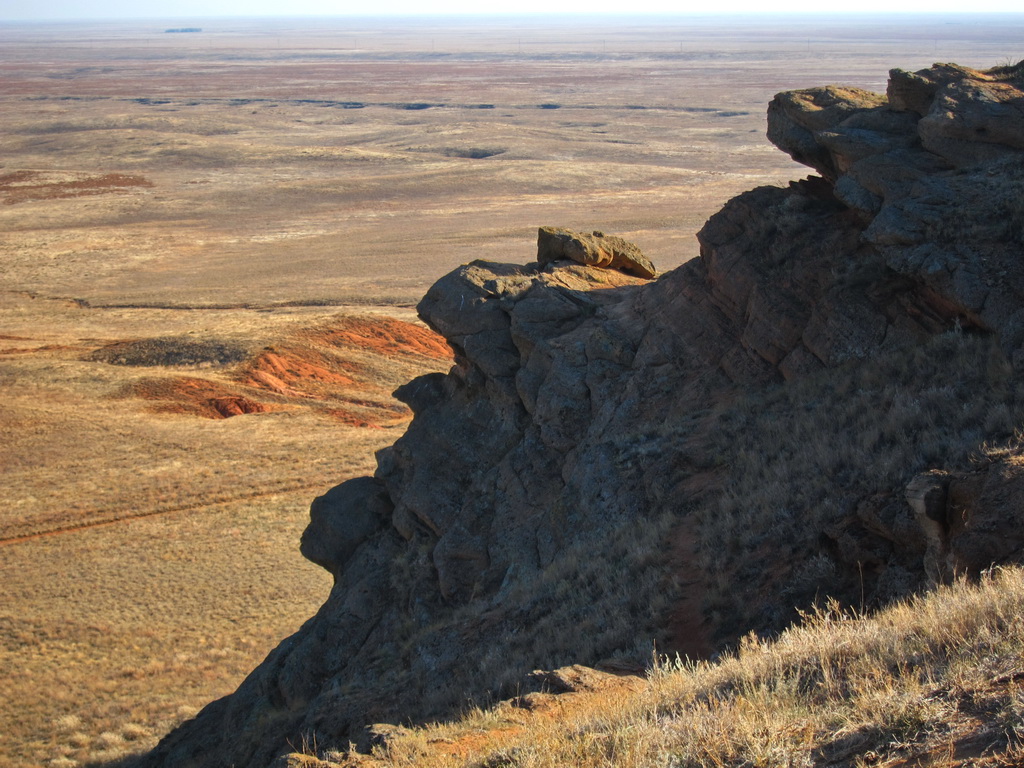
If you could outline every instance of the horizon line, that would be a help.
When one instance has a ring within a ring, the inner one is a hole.
[[[85,22],[96,23],[112,23],[201,19],[209,21],[347,19],[372,20],[471,20],[488,21],[522,19],[556,20],[605,19],[667,19],[720,18],[757,20],[767,18],[794,17],[836,20],[845,18],[863,20],[872,18],[917,17],[948,17],[960,19],[1003,16],[1024,18],[1024,11],[998,10],[974,10],[968,11],[930,10],[869,9],[861,10],[845,8],[836,11],[770,10],[749,11],[741,10],[687,11],[683,12],[655,10],[609,11],[515,11],[461,12],[447,11],[414,13],[377,11],[370,13],[349,12],[345,13],[295,12],[289,14],[271,13],[213,13],[203,12],[183,15],[75,16],[52,18],[0,18],[0,23],[56,24]]]

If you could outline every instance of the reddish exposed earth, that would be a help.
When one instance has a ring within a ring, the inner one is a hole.
[[[267,349],[244,366],[241,374],[243,383],[250,386],[261,388],[286,397],[309,398],[314,396],[310,389],[322,389],[327,386],[359,387],[354,378],[330,369],[328,361],[312,350],[277,350]]]
[[[374,358],[451,359],[451,350],[439,335],[422,326],[384,316],[343,317],[328,326],[300,330],[280,346],[269,346],[228,370],[225,380],[187,376],[146,377],[125,388],[122,394],[154,402],[149,409],[158,413],[174,413],[216,419],[310,406],[345,424],[358,427],[379,427],[409,418],[409,409],[390,398],[390,385],[380,381],[374,368]]]
[[[372,317],[353,317],[345,318],[332,328],[309,332],[308,337],[311,341],[338,347],[354,347],[383,355],[419,355],[441,360],[451,358],[451,351],[444,339],[427,328],[384,316]]]
[[[213,381],[191,377],[176,377],[172,378],[146,378],[130,386],[127,391],[128,395],[155,402],[150,409],[158,413],[172,413],[192,415],[212,419],[222,419],[244,414],[260,413],[281,408],[253,400]]]
[[[123,192],[132,187],[152,187],[153,183],[143,177],[116,173],[95,176],[82,173],[44,172],[29,170],[21,170],[0,175],[0,199],[7,205],[40,200],[80,197]]]

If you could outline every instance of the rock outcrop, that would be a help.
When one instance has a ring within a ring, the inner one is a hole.
[[[540,227],[538,235],[538,245],[537,262],[542,266],[561,260],[569,260],[583,265],[617,269],[632,275],[649,279],[657,276],[655,267],[636,245],[616,236],[606,236],[603,232],[595,231],[589,235],[555,227]]]
[[[916,73],[892,71],[887,99],[860,92],[828,88],[778,95],[768,108],[769,137],[794,158],[811,166],[832,184],[833,194],[865,223],[861,240],[882,256],[888,269],[926,285],[968,324],[1000,332],[1014,350],[1023,342],[1020,245],[1024,239],[1024,94],[1017,68],[1002,68],[983,73],[948,64]]]
[[[422,376],[395,392],[416,414],[405,436],[379,454],[377,475],[344,484],[315,501],[302,552],[335,574],[335,586],[320,612],[274,651],[233,695],[216,702],[166,738],[143,762],[153,766],[269,765],[302,741],[327,747],[372,741],[366,727],[446,716],[467,702],[508,693],[531,669],[649,658],[653,640],[660,650],[687,652],[730,643],[748,631],[776,632],[801,608],[828,594],[863,606],[877,604],[960,570],[972,571],[1021,556],[1018,459],[999,456],[984,475],[970,475],[969,457],[1009,437],[1024,416],[1019,370],[1024,363],[1024,273],[1021,268],[1024,168],[1019,67],[982,72],[941,64],[917,74],[893,71],[888,96],[834,87],[778,95],[769,109],[769,137],[820,175],[784,188],[759,188],[731,200],[700,232],[701,257],[651,282],[639,271],[590,267],[609,238],[543,233],[539,262],[523,266],[477,261],[441,278],[418,306],[422,319],[448,339],[456,358],[450,373]]]
[[[1018,449],[992,458],[980,467],[967,471],[932,470],[918,475],[907,486],[906,497],[925,535],[926,549],[924,563],[929,580],[936,583],[949,583],[959,575],[977,573],[991,566],[1018,558],[1024,546],[1024,530],[1020,527],[1024,498],[1024,459]]]

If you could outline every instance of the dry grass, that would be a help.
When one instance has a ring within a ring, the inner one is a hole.
[[[1024,78],[1024,60],[1019,60],[1014,63],[1012,60],[1008,60],[1005,64],[986,70],[986,73],[998,80],[1007,81],[1020,85]]]
[[[0,549],[0,568],[9,600],[0,614],[0,659],[5,669],[5,694],[0,710],[5,740],[4,765],[37,767],[55,759],[85,761],[107,759],[152,745],[161,734],[214,698],[230,692],[249,669],[323,601],[331,580],[317,568],[291,555],[306,518],[307,491],[224,505],[30,541]]]
[[[374,451],[399,437],[409,414],[388,392],[413,376],[449,365],[431,333],[382,315],[360,318],[310,307],[270,318],[258,313],[223,323],[229,342],[175,334],[177,324],[150,310],[124,310],[122,319],[88,313],[100,336],[62,344],[67,327],[5,341],[12,346],[1,358],[7,375],[0,429],[4,442],[4,507],[0,517],[0,573],[6,598],[0,610],[0,661],[8,671],[0,711],[3,764],[19,768],[110,760],[152,746],[158,737],[212,699],[229,693],[264,656],[318,608],[330,589],[330,576],[296,554],[311,499],[346,478],[372,472]],[[193,381],[245,394],[273,406],[272,412],[213,421],[192,415],[183,402],[138,398],[139,387]],[[272,343],[287,344],[298,354],[356,374],[333,381],[306,380],[303,365],[278,371],[295,391],[280,392],[244,383],[262,349]],[[376,426],[358,428],[337,417],[344,408],[355,409]],[[137,334],[130,342],[109,342],[128,326]]]
[[[571,701],[556,718],[542,712],[533,716],[504,705],[485,711],[476,710],[457,722],[401,731],[369,759],[344,754],[293,756],[292,765],[349,765],[433,768],[500,766],[523,768],[647,768],[651,766],[707,767],[960,765],[993,766],[1016,765],[1024,756],[1024,668],[1024,570],[1010,569],[990,573],[977,584],[961,583],[889,608],[874,616],[855,616],[831,606],[805,616],[802,622],[769,643],[749,636],[736,651],[713,662],[658,661],[638,690],[616,687],[607,692],[565,694]]]
[[[74,344],[41,343],[40,333],[0,357],[6,371],[4,412],[0,416],[0,434],[4,436],[5,507],[0,513],[3,539],[162,511],[170,511],[298,489],[330,487],[352,468],[370,466],[369,454],[398,435],[410,413],[390,397],[390,391],[416,375],[448,367],[440,348],[426,349],[391,340],[396,349],[380,348],[379,340],[332,338],[352,324],[352,318],[312,309],[264,323],[260,315],[249,316],[247,324],[234,319],[232,328],[253,352],[235,365],[197,361],[195,350],[241,349],[243,341],[205,342],[197,333],[189,344],[177,343],[168,353],[165,335],[114,343],[77,338]],[[218,427],[199,421],[181,421],[180,414],[202,414],[201,407],[229,395],[265,404],[269,413],[227,421]],[[265,347],[284,343],[293,351],[289,365],[251,381]],[[390,339],[408,326],[383,317],[370,323]],[[136,331],[163,318],[143,310],[133,310]],[[345,430],[351,424],[373,426],[373,435]],[[325,382],[320,377],[330,375],[325,367],[352,374]],[[129,362],[145,361],[143,366],[121,364],[126,348],[134,355]],[[124,328],[118,321],[103,328],[104,336]]]

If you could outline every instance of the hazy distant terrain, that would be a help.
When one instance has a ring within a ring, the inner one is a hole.
[[[393,320],[413,321],[412,306],[437,277],[468,260],[530,261],[539,224],[603,230],[635,240],[662,270],[696,256],[695,231],[726,199],[743,190],[806,175],[764,140],[764,104],[778,91],[829,82],[882,90],[886,68],[916,69],[939,59],[986,67],[1020,57],[1021,21],[941,18],[913,23],[679,20],[605,24],[511,21],[504,25],[347,22],[208,22],[201,33],[165,34],[164,29],[192,24],[0,26],[0,462],[4,480],[0,510],[0,653],[10,684],[0,715],[0,763],[25,766],[109,758],[142,747],[202,703],[230,691],[270,648],[312,614],[328,592],[329,578],[296,553],[310,499],[347,477],[372,470],[372,452],[400,435],[407,414],[387,393],[413,376],[448,365],[427,338]]]

